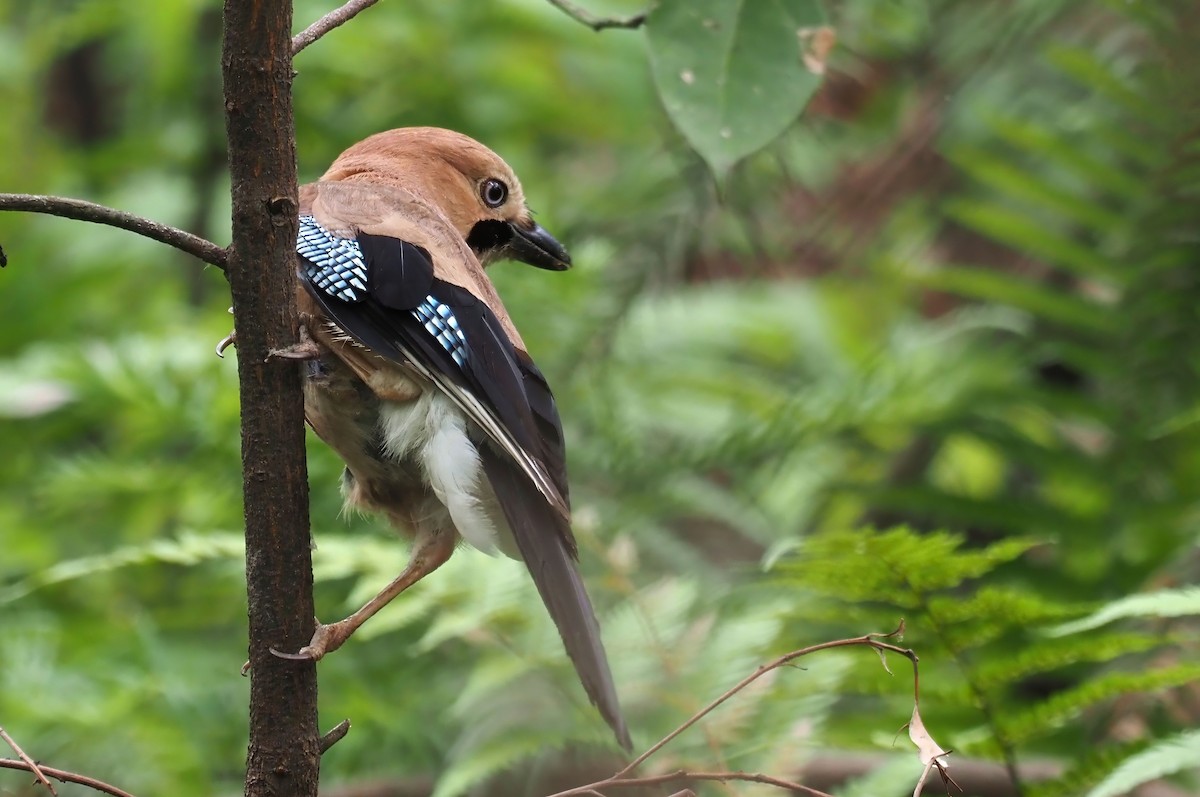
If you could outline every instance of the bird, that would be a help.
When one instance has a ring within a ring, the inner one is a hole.
[[[556,272],[571,267],[567,249],[533,219],[517,175],[496,153],[466,135],[436,127],[407,127],[377,133],[345,149],[318,181],[300,187],[296,301],[301,318],[300,343],[272,354],[303,361],[305,422],[344,462],[342,489],[347,508],[381,514],[413,543],[406,568],[363,607],[341,621],[318,625],[309,645],[283,657],[316,660],[340,647],[360,626],[394,598],[445,563],[461,541],[486,553],[500,553],[524,561],[587,695],[624,749],[632,747],[595,615],[578,568],[578,551],[572,530],[563,430],[554,397],[484,269],[505,258]]]

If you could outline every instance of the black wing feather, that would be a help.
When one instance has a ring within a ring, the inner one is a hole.
[[[569,499],[569,489],[566,477],[565,445],[561,421],[552,392],[543,374],[525,352],[515,351],[517,362],[522,374],[524,389],[534,419],[538,428],[539,452],[564,499]]]
[[[397,310],[412,310],[428,296],[433,278],[433,263],[429,252],[422,247],[388,236],[360,234],[357,239],[368,267],[368,295],[385,307]],[[372,263],[389,265],[382,268],[371,268]]]

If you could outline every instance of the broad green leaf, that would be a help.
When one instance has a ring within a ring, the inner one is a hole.
[[[820,84],[825,56],[833,41],[833,31],[826,27],[821,5],[815,0],[664,0],[649,16],[646,27],[655,82],[670,119],[720,178],[734,163],[769,143],[794,121]]]

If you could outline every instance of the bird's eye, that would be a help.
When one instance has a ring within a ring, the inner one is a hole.
[[[480,195],[483,202],[490,208],[496,208],[504,204],[508,196],[508,188],[504,182],[496,179],[488,179],[481,184],[480,191]]]

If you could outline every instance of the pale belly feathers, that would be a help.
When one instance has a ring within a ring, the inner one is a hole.
[[[399,401],[382,399],[333,353],[325,350],[320,358],[309,362],[304,387],[305,415],[312,428],[344,460],[343,490],[348,508],[385,513],[395,525],[412,534],[422,531],[454,531],[471,546],[487,554],[501,553],[520,559],[517,548],[484,472],[476,446],[481,445],[482,433],[446,396],[407,377],[398,369],[389,369],[386,379],[407,383],[378,391],[391,395],[411,395],[415,398]]]

